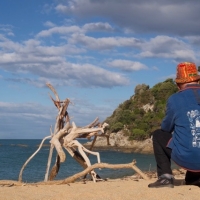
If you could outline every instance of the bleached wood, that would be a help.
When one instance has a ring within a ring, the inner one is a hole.
[[[73,121],[72,124],[72,129],[71,129],[69,134],[65,136],[67,137],[64,138],[64,145],[66,145],[73,140],[78,137],[79,137],[79,135],[86,133],[96,132],[100,131],[100,132],[104,133],[104,129],[100,127],[101,128],[80,128],[76,127],[75,123]]]
[[[41,148],[43,144],[46,139],[51,138],[51,136],[48,136],[44,138],[41,143],[37,150],[32,154],[24,164],[21,169],[20,172],[18,180],[20,183],[22,180],[22,174],[24,169],[29,162],[38,152]]]
[[[83,171],[72,176],[65,179],[62,183],[65,184],[74,182],[75,180],[87,174],[91,171],[95,169],[96,168],[110,168],[110,169],[131,168],[133,169],[133,165],[134,167],[135,172],[137,170],[137,173],[139,173],[143,179],[148,180],[150,179],[144,174],[144,173],[137,169],[140,169],[136,166],[135,167],[136,162],[135,159],[132,163],[124,164],[115,164],[101,163],[97,163],[87,168]]]
[[[56,159],[56,161],[54,165],[51,170],[49,177],[48,181],[49,180],[53,180],[56,176],[60,168],[60,158],[59,154],[57,154]]]
[[[57,101],[60,101],[60,99],[58,95],[58,94],[55,89],[50,83],[46,83],[46,84],[54,94],[56,98]]]
[[[52,143],[50,146],[48,160],[46,170],[44,181],[47,181],[48,180],[49,172],[50,167],[53,153],[54,146]],[[52,138],[53,136],[52,129],[52,125],[50,128],[51,136]]]
[[[60,157],[60,162],[64,162],[66,157],[65,153],[64,153],[63,149],[59,140],[66,135],[70,125],[68,124],[70,123],[67,123],[64,128],[60,130],[57,134],[54,135],[50,142],[50,143],[54,145],[56,149],[58,154]]]
[[[133,165],[132,166],[133,170],[137,172],[143,179],[148,180],[150,179],[147,175],[142,172],[137,166]]]
[[[44,181],[48,181],[49,173],[50,166],[52,158],[54,146],[55,145],[51,144],[50,147],[48,161],[45,175]]]
[[[80,152],[81,155],[84,159],[88,167],[91,166],[91,163],[88,157],[85,152],[92,154],[97,156],[97,160],[99,164],[100,162],[100,156],[98,152],[94,152],[87,149],[81,144],[78,141],[74,140],[72,141],[67,145],[70,147],[77,147],[79,152]],[[96,182],[96,174],[93,169],[90,173],[92,177],[94,182]]]

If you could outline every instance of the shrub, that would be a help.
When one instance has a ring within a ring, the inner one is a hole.
[[[146,139],[148,135],[144,130],[138,129],[133,129],[130,137],[131,140],[142,140]]]
[[[118,131],[123,129],[123,124],[120,122],[119,122],[115,123],[115,124],[111,126],[111,131],[114,132],[118,132]]]

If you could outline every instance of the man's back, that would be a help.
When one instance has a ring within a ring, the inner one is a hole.
[[[171,96],[168,101],[168,110],[164,119],[161,126],[163,130],[168,131],[173,130],[173,135],[171,140],[168,145],[172,150],[171,158],[179,165],[185,168],[193,170],[199,170],[200,162],[200,84],[195,85],[189,85],[183,90]]]

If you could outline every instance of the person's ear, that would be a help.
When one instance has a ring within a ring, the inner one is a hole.
[[[176,84],[179,90],[181,90],[181,88],[179,84]]]

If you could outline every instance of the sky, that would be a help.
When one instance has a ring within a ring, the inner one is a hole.
[[[150,87],[169,78],[175,78],[177,63],[187,61],[194,62],[198,67],[200,63],[200,1],[193,0],[92,0],[6,0],[0,2],[0,139],[41,139],[49,135],[55,124],[55,120],[58,113],[49,96],[53,94],[45,83],[51,83],[58,93],[61,100],[69,98],[71,102],[68,108],[70,119],[78,126],[84,126],[90,123],[98,116],[101,123],[111,115],[118,106],[133,95],[135,87],[139,84],[146,84]]]

